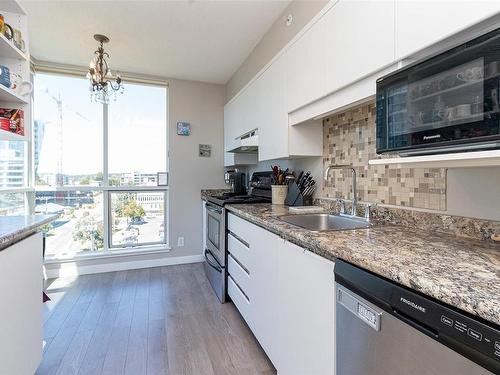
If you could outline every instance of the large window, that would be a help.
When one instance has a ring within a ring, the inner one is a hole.
[[[117,101],[110,105],[108,111],[109,115],[108,128],[109,161],[108,172],[110,184],[114,186],[155,186],[157,182],[157,173],[167,170],[167,159],[165,155],[167,142],[166,111],[158,111],[159,108],[165,108],[165,89],[157,87],[132,85],[127,85],[126,93],[120,96]]]
[[[166,246],[168,238],[165,232],[168,207],[167,187],[158,185],[158,174],[167,172],[167,121],[166,117],[167,91],[165,86],[126,84],[125,93],[107,106],[90,102],[87,80],[77,77],[47,74],[37,74],[35,78],[35,101],[33,139],[33,163],[35,179],[34,211],[38,213],[55,213],[60,217],[47,228],[46,256],[64,260],[79,255],[102,254],[124,248],[138,249],[147,246]]]
[[[88,97],[88,81],[79,78],[41,74],[36,74],[35,79],[35,97],[34,148],[35,155],[34,160],[36,186],[51,186],[100,185],[102,180],[103,166],[103,107],[95,103],[91,103]]]

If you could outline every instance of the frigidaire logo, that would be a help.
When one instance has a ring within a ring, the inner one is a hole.
[[[439,134],[435,134],[437,135],[427,136],[423,136],[423,140],[430,140],[439,138],[442,136]]]
[[[404,298],[405,297],[400,297],[400,301],[414,308],[415,309],[420,311],[424,313],[426,312],[426,308],[415,303]]]

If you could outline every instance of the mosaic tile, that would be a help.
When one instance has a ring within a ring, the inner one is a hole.
[[[443,211],[446,211],[446,169],[432,168],[399,168],[395,166],[369,166],[367,160],[381,158],[376,153],[376,128],[375,124],[376,114],[374,101],[357,107],[343,113],[330,116],[324,120],[323,170],[330,164],[352,165],[355,169],[357,174],[357,198],[361,201]],[[352,180],[350,170],[331,170],[328,182],[323,185],[322,197],[352,199],[351,186]]]

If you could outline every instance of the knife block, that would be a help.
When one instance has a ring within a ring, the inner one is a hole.
[[[292,182],[288,187],[288,192],[285,200],[285,204],[288,206],[311,206],[313,203],[312,196],[304,197],[300,191],[300,190],[298,186],[295,182]]]

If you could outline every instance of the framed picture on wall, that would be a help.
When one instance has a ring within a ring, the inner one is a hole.
[[[190,123],[184,122],[177,122],[177,134],[183,136],[189,136],[190,134]]]

